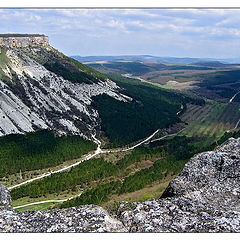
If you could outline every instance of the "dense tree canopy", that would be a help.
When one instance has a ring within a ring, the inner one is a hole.
[[[176,113],[181,109],[181,105],[185,106],[185,104],[189,102],[197,104],[204,104],[204,100],[190,97],[186,95],[162,89],[148,84],[142,83],[137,80],[125,78],[118,75],[111,74],[110,76],[117,84],[123,88],[122,92],[134,99],[130,102],[122,102],[106,95],[101,95],[94,97],[94,101],[92,104],[99,112],[100,117],[102,121],[101,123],[102,129],[106,134],[109,139],[110,144],[106,145],[109,147],[113,147],[130,143],[146,137],[158,129],[168,127],[173,124],[180,121],[179,117]]]
[[[23,171],[39,169],[58,165],[64,161],[80,157],[84,154],[96,148],[96,144],[79,136],[60,136],[62,137],[55,136],[53,132],[48,130],[42,130],[22,135],[18,134],[14,134],[0,137],[0,162],[1,166],[0,171],[0,178],[20,171],[20,169]]]

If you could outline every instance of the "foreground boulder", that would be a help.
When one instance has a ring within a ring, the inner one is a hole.
[[[20,212],[12,210],[7,209],[3,209],[0,212],[0,232],[125,232],[127,231],[121,222],[109,216],[109,214],[102,208],[97,206],[91,205],[86,205],[74,208],[76,207],[65,209],[58,210],[60,209],[45,211],[26,211]]]
[[[141,203],[137,202],[132,203],[126,202],[121,203],[115,218],[111,217],[103,208],[97,206],[91,205],[80,206],[75,208],[48,210],[50,211],[30,211],[20,212],[16,211],[11,208],[11,199],[6,188],[0,185],[0,200],[1,204],[0,215],[0,232],[127,232],[125,231],[134,232],[240,232],[240,139],[235,139],[231,138],[226,142],[213,151],[206,152],[195,155],[185,166],[180,175],[173,180],[171,182],[161,198],[157,200],[149,200]]]
[[[201,153],[196,155],[187,163],[179,176],[172,180],[165,192],[159,200],[151,200],[140,203],[131,203],[123,202],[120,206],[118,213],[119,217],[128,229],[129,231],[146,232],[240,232],[240,139],[235,139],[231,138],[226,142],[213,151]]]

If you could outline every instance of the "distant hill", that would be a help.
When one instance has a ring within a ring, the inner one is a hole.
[[[81,62],[87,62],[108,61],[136,61],[152,63],[164,63],[185,64],[190,64],[202,62],[220,62],[224,64],[233,64],[240,63],[240,58],[219,59],[209,58],[198,58],[182,57],[184,58],[176,57],[162,57],[147,55],[130,55],[110,56],[86,56],[84,57],[76,55],[77,56],[70,56],[73,58]]]
[[[103,73],[114,72],[122,74],[131,74],[136,76],[140,76],[147,73],[156,71],[171,70],[209,70],[217,68],[213,66],[208,67],[207,65],[205,66],[189,64],[190,65],[184,64],[174,64],[152,63],[147,63],[135,61],[99,61],[95,62],[85,62],[85,64]],[[225,67],[224,63],[222,67]]]
[[[196,62],[192,64],[195,65],[199,66],[214,67],[225,67],[229,65],[232,65],[230,64],[223,63],[219,61],[199,61],[201,62]]]
[[[126,61],[136,61],[152,63],[169,63],[188,64],[204,60],[206,60],[207,59],[193,58],[186,58],[166,57],[160,57],[148,55],[123,55],[119,56],[88,56],[84,57],[78,56],[73,56],[71,57],[81,62],[87,62],[106,61],[121,61],[119,60]]]

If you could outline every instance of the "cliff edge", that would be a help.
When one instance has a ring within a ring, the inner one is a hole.
[[[40,46],[45,47],[49,45],[49,38],[46,36],[42,34],[0,34],[0,47],[5,47],[12,48],[17,47],[19,48],[33,46]]]
[[[172,180],[168,187],[161,198],[157,200],[153,199],[143,202],[121,202],[120,206],[116,214],[114,219],[104,210],[100,207],[92,205],[80,206],[76,208],[71,208],[59,210],[18,212],[3,206],[0,211],[0,232],[117,232],[214,232],[240,232],[240,138],[237,139],[231,138],[229,140],[217,148],[213,151],[206,152],[195,155],[185,166],[179,176]],[[0,195],[1,204],[3,199],[8,199],[5,187],[0,189],[6,193]],[[10,201],[8,200],[5,205],[9,205]]]
[[[109,79],[104,75],[64,55],[49,45],[47,36],[36,34],[0,34],[0,116],[1,120],[0,131],[0,136],[25,133],[43,129],[51,129],[59,135],[80,135],[86,138],[93,140],[92,135],[101,134],[100,118],[97,109],[93,108],[94,97],[105,94],[119,101],[126,102],[132,101],[133,99],[121,93],[121,88],[114,82]]]

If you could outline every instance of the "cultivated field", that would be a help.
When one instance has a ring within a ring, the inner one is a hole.
[[[188,123],[186,129],[181,132],[181,135],[187,135],[185,136],[195,137],[200,140],[195,144],[202,144],[205,146],[211,145],[215,141],[217,141],[225,132],[240,126],[236,126],[240,118],[240,103],[235,102],[226,104],[227,103],[214,103],[208,103],[204,106],[191,105],[191,104],[188,105],[187,110],[181,117],[182,121]]]
[[[204,76],[206,74],[213,73],[221,71],[222,70],[161,70],[163,71],[148,72],[140,77],[144,79],[151,82],[156,83],[163,85],[170,85],[172,81],[173,82],[176,82],[180,84],[183,84],[183,86],[189,86],[200,81]]]

